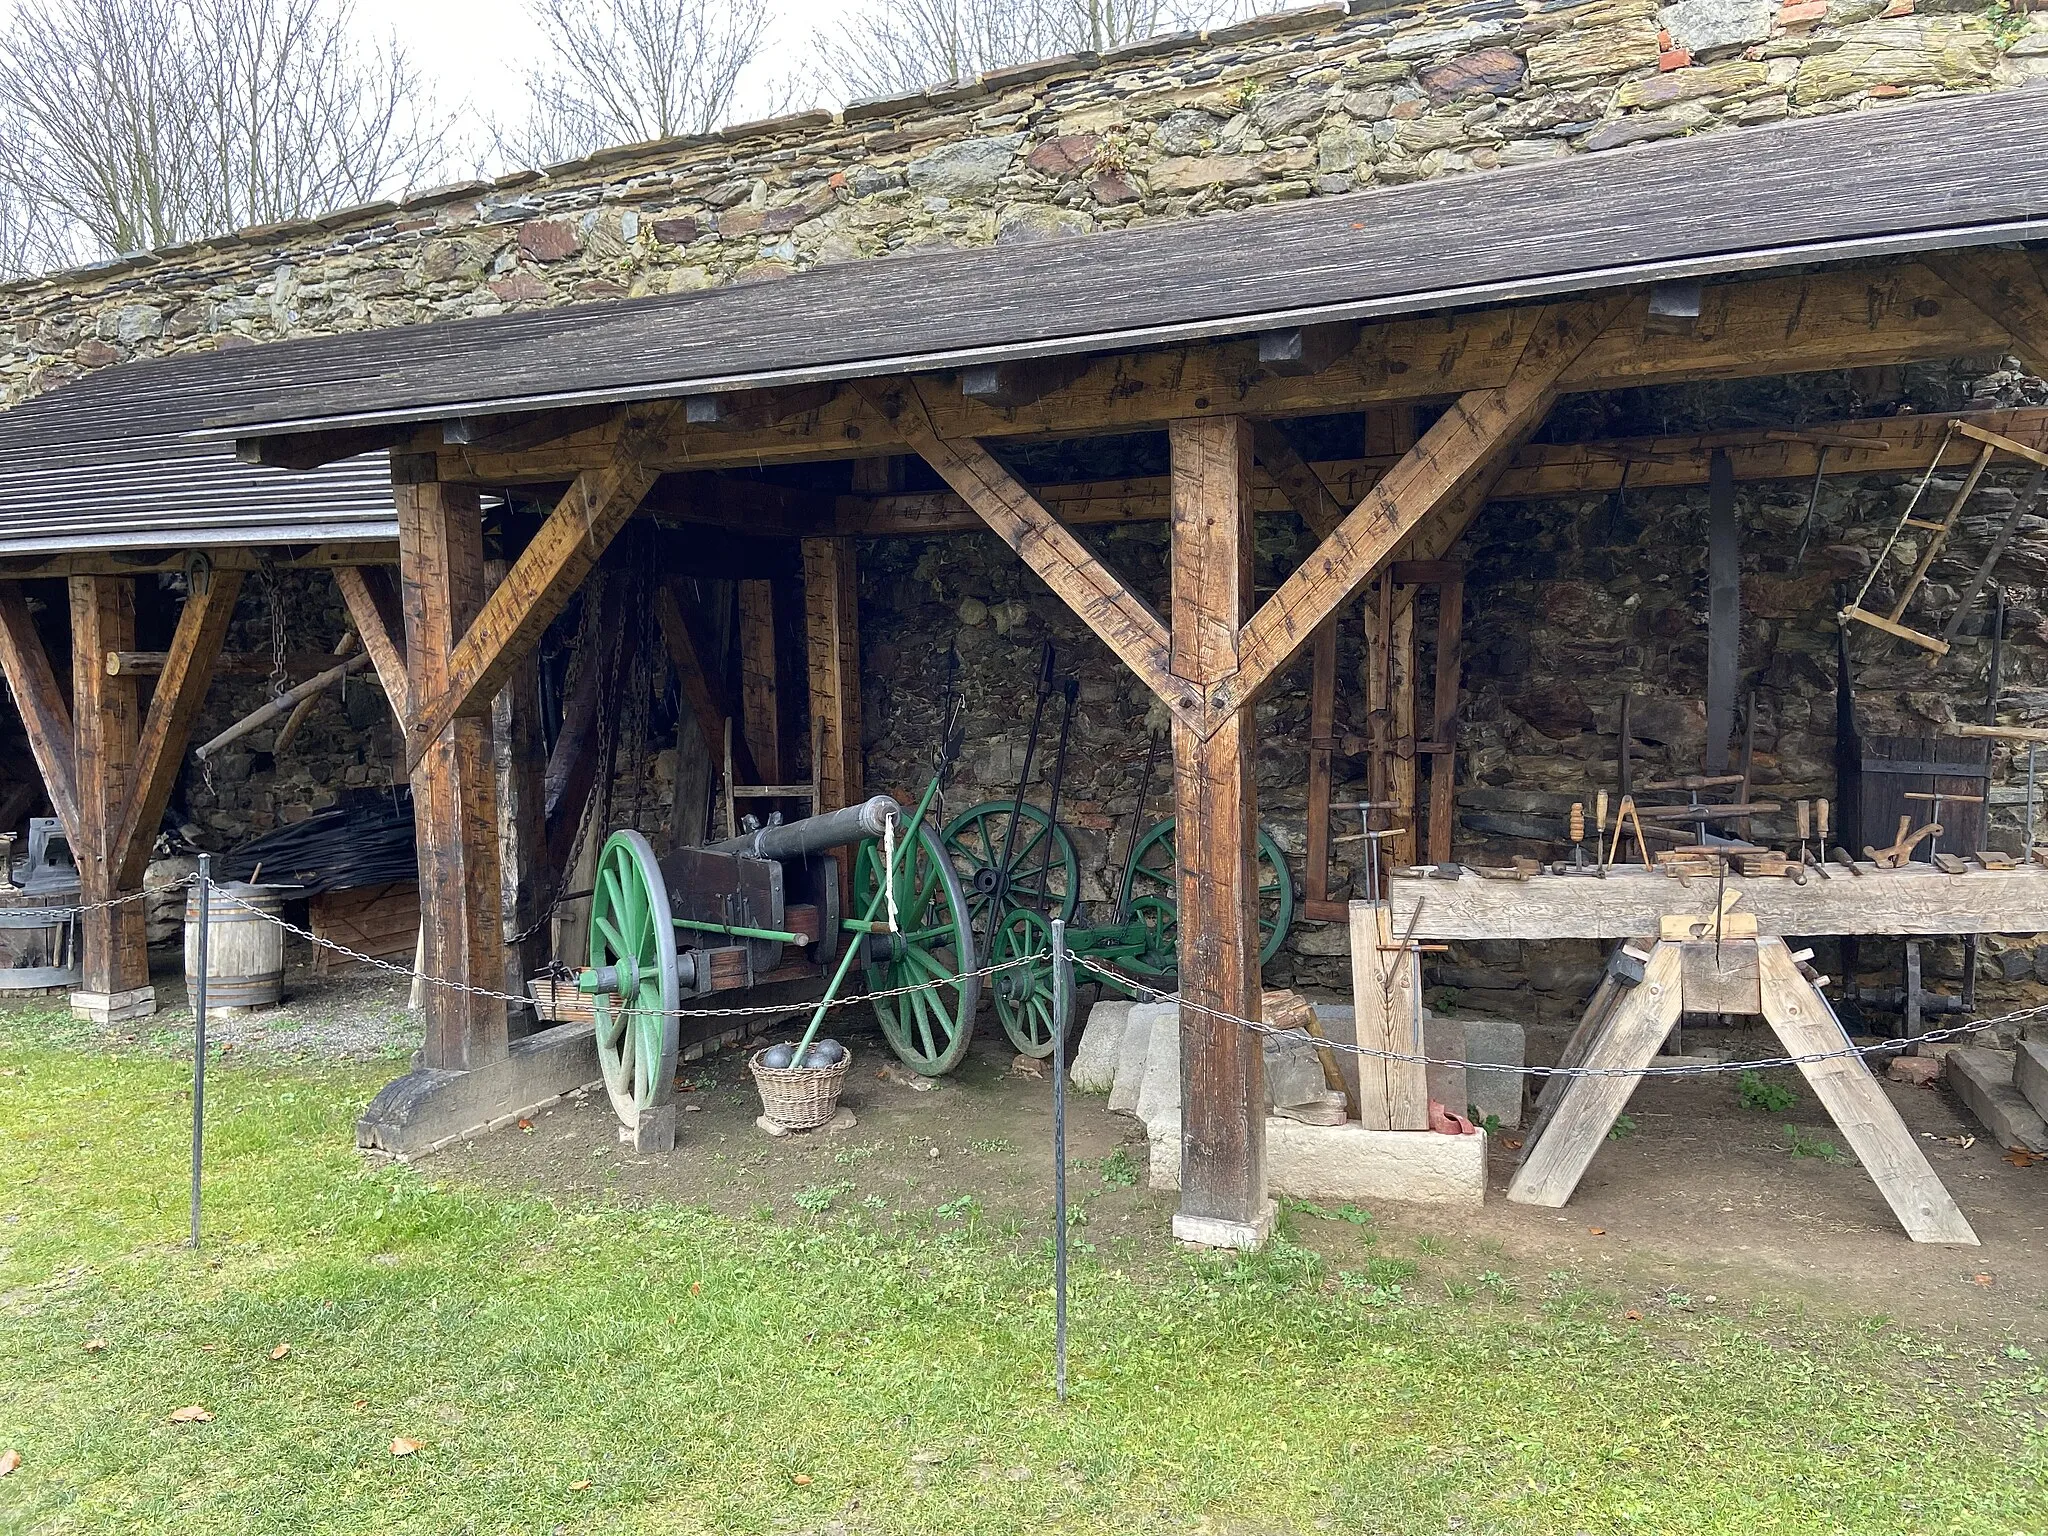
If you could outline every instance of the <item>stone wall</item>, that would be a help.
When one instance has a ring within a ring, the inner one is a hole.
[[[1469,1],[1413,5],[1360,0],[1269,16],[1206,34],[1159,38],[1106,55],[1029,64],[914,95],[598,154],[571,164],[142,255],[0,288],[0,402],[10,403],[90,369],[133,357],[759,280],[811,266],[927,248],[1025,241],[1407,182],[1928,95],[2009,87],[2048,75],[2048,15],[2025,13],[2029,0],[1725,0]]]

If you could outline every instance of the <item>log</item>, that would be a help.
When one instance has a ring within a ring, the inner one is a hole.
[[[372,664],[368,652],[361,651],[263,705],[194,750],[193,757],[202,762],[234,742],[243,738],[279,716],[289,714],[297,705],[347,676],[364,670]]]

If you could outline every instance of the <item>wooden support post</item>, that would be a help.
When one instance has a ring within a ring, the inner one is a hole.
[[[1421,1024],[1419,957],[1410,947],[1396,944],[1388,902],[1355,901],[1349,904],[1356,1039],[1361,1048],[1412,1056],[1424,1055]],[[1365,1128],[1381,1130],[1426,1130],[1428,1126],[1427,1070],[1423,1063],[1362,1054],[1359,1058],[1360,1120]]]
[[[1256,1021],[1260,1004],[1253,712],[1240,706],[1206,735],[1178,718],[1174,726],[1182,1110],[1181,1198],[1172,1229],[1181,1239],[1235,1247],[1255,1246],[1270,1233],[1273,1207],[1266,1193],[1263,1053],[1260,1037],[1217,1013]],[[1171,675],[1199,700],[1236,671],[1238,633],[1250,607],[1253,589],[1249,486],[1252,430],[1240,417],[1175,421],[1169,428],[1173,481],[1171,529]]]
[[[501,913],[506,949],[507,992],[522,996],[527,978],[537,973],[551,957],[552,937],[546,919],[557,888],[547,858],[545,799],[546,756],[541,718],[540,673],[538,655],[530,651],[517,658],[492,706],[492,734],[498,798],[498,834],[501,877]],[[532,1024],[532,1010],[520,1007],[508,1013],[508,1033],[525,1034]],[[510,566],[503,558],[486,561],[486,583],[495,590]]]
[[[73,654],[73,699],[78,826],[74,852],[81,879],[81,899],[88,907],[122,895],[120,825],[135,779],[142,730],[137,678],[109,676],[103,660],[109,651],[135,649],[135,605],[133,577],[76,576],[69,583]],[[72,1006],[102,1023],[154,1013],[154,995],[149,983],[144,907],[139,900],[85,912],[80,919],[83,956],[82,986]]]
[[[1436,865],[1452,860],[1456,807],[1456,746],[1458,706],[1462,668],[1461,658],[1463,598],[1462,571],[1447,566],[1438,583],[1439,612],[1434,663],[1434,690],[1431,747],[1427,860]]]
[[[814,754],[813,776],[819,787],[819,812],[859,801],[864,780],[856,554],[850,538],[813,538],[802,542],[811,733]]]
[[[1311,918],[1324,917],[1334,902],[1330,889],[1332,759],[1335,746],[1334,712],[1338,661],[1337,621],[1334,615],[1319,628],[1313,640],[1307,794],[1306,912]]]
[[[35,626],[20,582],[0,582],[0,661],[50,801],[74,849],[81,847],[76,786],[75,736],[70,707],[58,683],[44,644]]]
[[[775,784],[785,783],[778,692],[775,609],[773,583],[762,578],[739,581],[739,627],[741,670],[741,730],[758,771],[766,777],[759,782]]]
[[[1386,797],[1394,803],[1390,825],[1400,830],[1385,842],[1384,853],[1388,865],[1413,866],[1417,858],[1418,803],[1416,682],[1417,670],[1413,601],[1393,600],[1388,653],[1389,713],[1392,753],[1389,763],[1389,791]],[[1397,583],[1387,589],[1394,594],[1401,591]]]
[[[422,1064],[429,1069],[474,1070],[506,1056],[507,1018],[505,1003],[458,990],[458,986],[508,991],[501,909],[496,767],[489,715],[468,707],[472,695],[424,741],[412,771],[425,973],[445,984],[425,987]],[[417,477],[432,470],[432,460],[393,454],[394,501],[398,512],[409,697],[415,703],[451,698],[450,666],[457,644],[485,605],[481,514],[474,491]],[[498,653],[504,660],[480,701],[484,711],[525,642],[507,639]]]

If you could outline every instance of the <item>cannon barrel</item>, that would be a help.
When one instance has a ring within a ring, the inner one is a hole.
[[[774,860],[799,859],[869,838],[881,838],[889,818],[902,818],[901,806],[891,796],[879,795],[857,805],[779,825],[767,826],[754,832],[708,845],[710,851]]]

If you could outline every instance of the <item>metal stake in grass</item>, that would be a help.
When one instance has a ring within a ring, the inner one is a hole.
[[[1073,976],[1064,920],[1056,917],[1051,920],[1054,1049],[1053,1054],[1053,1120],[1055,1247],[1055,1385],[1058,1401],[1066,1400],[1067,1284],[1068,1237],[1065,1168],[1065,1099],[1067,1018],[1072,1005]]]
[[[210,855],[200,854],[198,861],[197,881],[199,933],[198,937],[196,971],[193,981],[193,1004],[195,1016],[195,1032],[190,1211],[190,1246],[197,1250],[201,1236],[201,1165],[202,1161],[206,1048],[207,993],[210,939]]]

